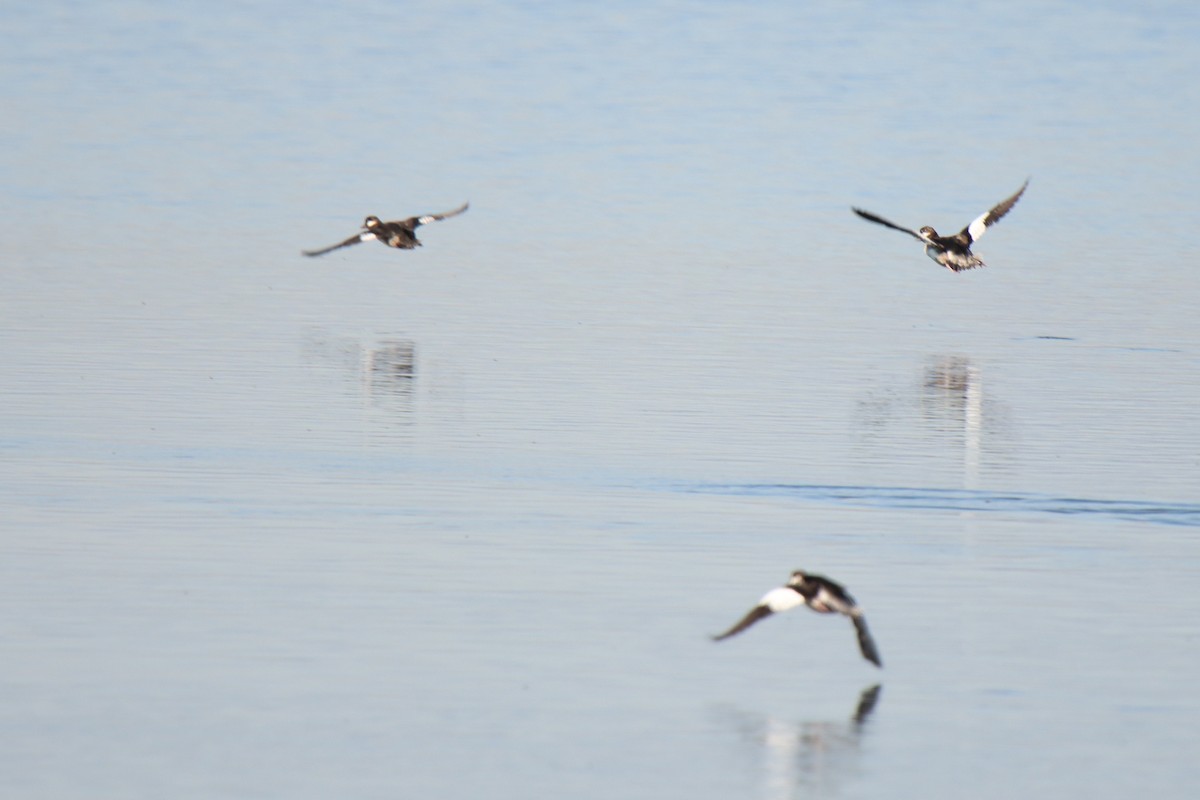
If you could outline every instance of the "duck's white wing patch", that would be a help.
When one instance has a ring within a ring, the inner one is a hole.
[[[759,604],[768,608],[773,612],[783,612],[805,604],[804,596],[793,589],[786,587],[778,587],[764,595]]]
[[[970,223],[967,227],[967,231],[971,239],[972,243],[976,241],[986,232],[988,224],[988,219],[992,212],[989,211],[982,214]]]

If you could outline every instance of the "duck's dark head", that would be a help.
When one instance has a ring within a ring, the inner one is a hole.
[[[930,226],[921,227],[918,232],[921,236],[928,240],[935,239],[938,235],[935,229]]]
[[[366,217],[366,218],[363,224],[363,228],[371,229],[376,227],[382,224],[380,219],[374,215]]]
[[[787,584],[788,586],[793,587],[801,586],[806,584],[808,580],[807,574],[801,570],[794,570]]]

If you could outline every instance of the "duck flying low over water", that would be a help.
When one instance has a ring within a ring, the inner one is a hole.
[[[368,216],[363,223],[363,231],[339,243],[322,249],[301,251],[307,256],[319,256],[341,248],[372,240],[377,240],[390,247],[401,249],[413,249],[422,245],[415,235],[415,231],[419,226],[462,214],[468,209],[470,203],[465,203],[461,206],[448,212],[418,216],[399,221],[384,222],[375,216]]]
[[[875,644],[870,634],[861,608],[850,594],[839,584],[825,577],[796,570],[785,585],[771,590],[735,625],[722,634],[712,637],[714,641],[720,641],[742,632],[763,618],[804,605],[817,612],[825,614],[838,613],[848,616],[856,629],[859,646],[863,658],[882,668],[882,662]]]
[[[955,272],[986,266],[984,262],[970,251],[971,245],[1013,208],[1027,188],[1028,178],[1021,188],[1014,194],[975,219],[958,233],[950,236],[941,236],[929,225],[914,231],[894,223],[875,214],[856,207],[851,208],[855,213],[866,220],[909,234],[924,244],[926,255],[937,263]]]

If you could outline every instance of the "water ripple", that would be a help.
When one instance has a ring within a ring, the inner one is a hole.
[[[675,487],[684,492],[746,496],[789,497],[804,502],[845,505],[853,507],[1011,513],[1038,513],[1068,515],[1084,515],[1188,527],[1200,527],[1200,504],[1056,497],[1041,494],[906,487],[797,485],[793,484],[692,484]]]

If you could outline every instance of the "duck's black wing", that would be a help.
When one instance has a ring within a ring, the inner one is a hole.
[[[797,588],[804,596],[817,604],[839,613],[851,616],[858,612],[857,602],[841,584],[821,575],[811,574],[806,574],[802,585]]]
[[[881,684],[877,684],[864,690],[860,695],[859,701],[853,716],[853,720],[857,727],[865,723],[873,711],[878,701],[881,690]]]
[[[720,641],[735,635],[743,631],[758,621],[772,614],[772,610],[767,605],[757,605],[736,624],[724,633],[712,637],[714,641]]]
[[[922,242],[926,240],[916,232],[910,229],[905,228],[877,215],[856,207],[852,207],[853,212],[867,220],[898,231],[904,232]]]
[[[865,659],[882,668],[882,662],[876,646],[867,626],[865,618],[859,610],[850,615],[856,631],[861,653]]]
[[[967,235],[969,244],[977,240],[986,232],[987,228],[995,224],[1014,207],[1028,186],[1029,180],[1028,178],[1020,189],[1014,194],[975,219],[965,227],[959,236]]]
[[[414,228],[418,226],[445,219],[464,213],[469,207],[469,201],[461,206],[453,210],[436,214],[429,214],[411,218],[405,221]]]
[[[337,244],[318,250],[302,251],[303,255],[311,257],[319,256],[341,248],[357,244],[361,242],[373,240],[376,238],[375,234],[368,231],[364,231]]]

